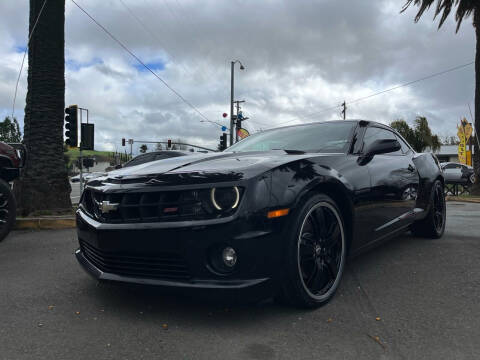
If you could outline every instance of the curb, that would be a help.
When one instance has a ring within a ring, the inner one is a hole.
[[[453,196],[448,195],[450,196],[446,196],[446,201],[466,202],[469,203],[480,203],[480,198],[469,198]]]
[[[39,230],[70,229],[76,227],[76,222],[75,217],[71,216],[55,217],[51,217],[17,218],[14,226],[14,230]]]

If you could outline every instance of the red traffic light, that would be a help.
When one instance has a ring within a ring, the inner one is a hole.
[[[167,141],[167,146],[170,150],[172,142],[169,138]]]
[[[223,118],[225,118],[229,115],[227,113],[223,113],[222,117],[223,115]]]

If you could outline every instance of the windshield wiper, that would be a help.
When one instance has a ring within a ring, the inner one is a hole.
[[[288,154],[305,154],[306,152],[301,150],[291,149],[271,149],[274,150],[282,150],[286,152]]]

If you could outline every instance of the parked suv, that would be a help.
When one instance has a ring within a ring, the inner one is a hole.
[[[26,152],[24,146],[21,144],[7,144],[3,142],[0,142],[0,242],[8,235],[15,221],[16,215],[16,203],[11,186],[9,183],[20,176],[20,171],[24,164]]]

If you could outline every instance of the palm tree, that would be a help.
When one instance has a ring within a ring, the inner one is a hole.
[[[453,8],[456,7],[455,19],[457,23],[456,32],[458,32],[463,20],[473,14],[473,25],[475,29],[476,35],[475,82],[476,86],[475,91],[475,127],[478,137],[480,130],[480,0],[437,0],[434,21],[440,13],[439,29],[443,24]],[[401,11],[403,12],[412,4],[418,6],[419,10],[415,17],[417,23],[425,11],[429,9],[435,0],[407,0]],[[472,193],[476,194],[480,194],[480,151],[478,142],[476,142],[474,161],[474,165],[476,176],[476,182],[472,188]]]
[[[24,173],[15,191],[18,201],[20,213],[27,214],[41,210],[71,210],[70,190],[64,158],[63,151],[64,100],[65,88],[64,65],[64,36],[65,0],[54,0],[46,2],[33,34],[28,45],[28,89],[26,99],[24,125],[24,142],[27,148],[28,154]],[[31,33],[41,8],[44,4],[44,0],[30,0],[29,28]]]

